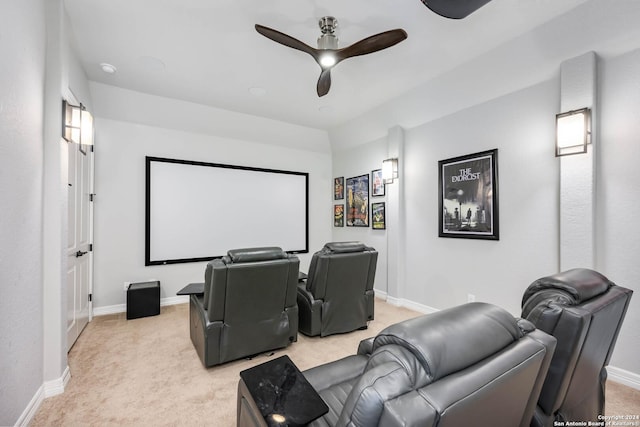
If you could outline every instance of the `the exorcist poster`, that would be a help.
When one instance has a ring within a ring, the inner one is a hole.
[[[439,161],[439,237],[455,237],[499,240],[498,214],[497,149]]]

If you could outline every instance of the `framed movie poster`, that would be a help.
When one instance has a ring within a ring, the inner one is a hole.
[[[371,171],[371,178],[372,196],[385,196],[385,186],[384,181],[382,175],[382,169],[381,169]]]
[[[369,227],[369,175],[368,174],[346,179],[346,208],[347,226],[364,227]]]
[[[344,199],[344,177],[336,177],[338,178],[334,178],[334,200],[339,200]]]
[[[499,240],[498,190],[497,149],[482,152],[439,161],[439,237],[447,237]]]
[[[337,204],[339,205],[334,205],[334,227],[343,227],[344,225],[344,205],[342,204]]]
[[[371,206],[372,225],[372,229],[376,229],[383,230],[386,228],[385,221],[385,202],[379,202],[377,203],[372,203]]]

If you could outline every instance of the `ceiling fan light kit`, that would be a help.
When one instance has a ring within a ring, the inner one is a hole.
[[[319,26],[322,34],[317,40],[318,48],[314,48],[288,35],[276,30],[257,24],[255,26],[257,32],[270,39],[285,46],[307,53],[320,65],[321,72],[317,85],[317,93],[320,98],[329,92],[331,82],[330,70],[341,61],[350,57],[364,55],[388,48],[402,41],[407,38],[407,34],[402,28],[388,31],[368,37],[342,49],[338,48],[338,39],[334,34],[338,24],[336,17],[326,16],[319,19]]]

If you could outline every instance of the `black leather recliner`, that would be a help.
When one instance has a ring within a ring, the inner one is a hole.
[[[521,427],[529,425],[556,343],[555,338],[534,328],[530,322],[515,318],[503,309],[486,303],[471,303],[408,320],[388,327],[375,337],[361,342],[357,354],[302,372],[330,408],[328,413],[310,424],[317,427],[336,426],[486,426]]]
[[[298,322],[298,312],[296,302],[296,291],[299,268],[299,259],[275,247],[230,250],[224,258],[209,261],[205,271],[204,295],[190,295],[190,337],[203,364],[208,367],[274,349],[284,347],[297,340]]]
[[[540,329],[556,337],[558,344],[530,426],[541,427],[553,426],[555,421],[599,422],[598,415],[604,415],[606,370],[632,294],[631,290],[616,285],[598,272],[587,269],[573,269],[534,281],[525,291],[522,302],[522,317],[528,319]]]
[[[373,288],[378,254],[376,250],[358,242],[335,242],[327,244],[312,257],[306,282],[299,283],[297,301],[300,315],[299,320],[299,331],[309,336],[325,336],[338,333],[343,333],[366,328],[368,320],[374,320],[374,293]]]

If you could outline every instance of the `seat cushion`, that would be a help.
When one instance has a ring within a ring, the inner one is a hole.
[[[304,371],[303,373],[309,382],[319,394],[325,402],[329,408],[329,412],[322,417],[309,424],[312,426],[321,427],[335,426],[338,420],[347,399],[354,385],[359,379],[368,361],[368,357],[364,355],[353,355]]]

